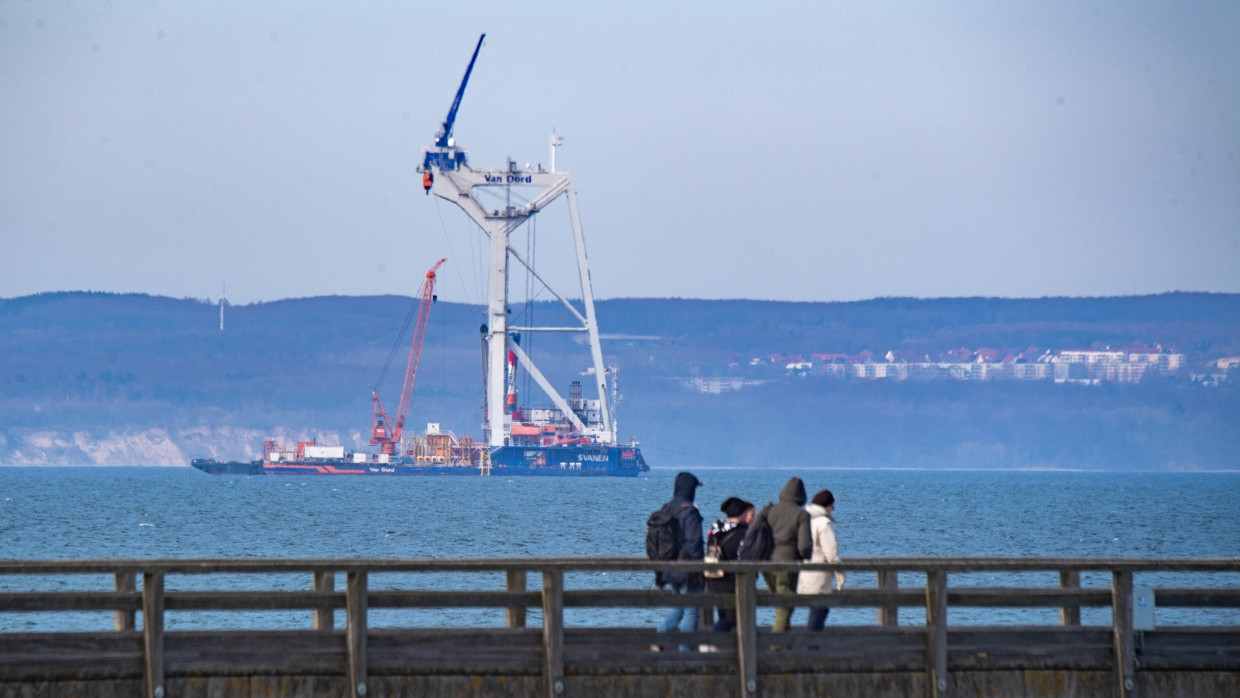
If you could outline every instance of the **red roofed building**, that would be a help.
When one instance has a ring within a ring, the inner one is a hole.
[[[977,362],[982,363],[994,363],[998,362],[1002,354],[999,349],[987,348],[979,348],[976,353]]]

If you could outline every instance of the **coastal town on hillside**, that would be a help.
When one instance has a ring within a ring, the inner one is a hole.
[[[1084,349],[1045,350],[1033,347],[1020,351],[1007,351],[991,348],[952,348],[933,355],[907,350],[892,350],[880,355],[867,349],[857,354],[833,353],[815,353],[807,355],[772,354],[750,358],[746,365],[750,371],[779,370],[783,375],[814,376],[845,379],[912,381],[954,380],[961,381],[1011,380],[1026,381],[1052,381],[1058,384],[1097,385],[1103,383],[1137,383],[1150,377],[1181,378],[1205,385],[1218,385],[1226,381],[1231,372],[1240,369],[1240,357],[1226,357],[1210,361],[1204,372],[1184,375],[1185,355],[1174,349],[1156,345],[1116,348],[1107,346]],[[760,378],[737,375],[742,363],[734,360],[730,365],[732,375],[721,377],[692,377],[685,380],[690,387],[704,393],[723,393],[763,382]]]

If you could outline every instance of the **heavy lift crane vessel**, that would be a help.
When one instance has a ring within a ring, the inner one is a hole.
[[[591,443],[605,448],[617,445],[617,430],[606,388],[609,372],[603,362],[583,234],[578,212],[576,194],[568,173],[519,166],[511,160],[502,168],[486,169],[470,167],[464,150],[457,145],[451,134],[461,101],[486,34],[479,39],[454,100],[432,146],[426,149],[420,170],[425,190],[463,210],[489,239],[489,260],[486,334],[486,382],[485,439],[492,448],[517,445],[514,432],[538,427],[538,434],[553,433],[564,443]],[[577,288],[563,293],[555,289],[508,243],[512,233],[562,195],[567,201],[577,268]],[[555,389],[516,340],[523,332],[564,332],[585,334],[590,356],[584,382],[592,387],[580,398],[567,399]],[[508,284],[510,259],[516,261],[562,304],[574,320],[562,325],[517,327],[509,324]],[[508,400],[509,356],[537,383],[554,408],[542,411],[543,420],[518,411]],[[478,195],[486,193],[507,203],[501,208],[484,205]],[[553,149],[559,140],[553,137]]]

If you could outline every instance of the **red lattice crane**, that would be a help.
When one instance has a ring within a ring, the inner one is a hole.
[[[434,288],[437,270],[446,262],[446,257],[438,261],[426,274],[422,290],[415,327],[413,332],[402,390],[395,421],[390,420],[377,394],[377,390],[372,392],[372,433],[369,443],[380,445],[382,454],[395,454],[401,438],[410,403],[430,307],[435,299]]]

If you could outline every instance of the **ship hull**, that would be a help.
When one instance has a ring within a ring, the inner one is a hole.
[[[259,462],[251,469],[237,468],[235,472],[222,468],[208,470],[195,461],[195,467],[213,474],[314,475],[401,476],[464,475],[575,477],[606,476],[635,477],[649,469],[638,447],[620,447],[583,445],[579,446],[507,446],[491,449],[489,473],[486,466],[437,462],[430,463],[395,457],[386,463],[374,462],[357,463],[348,458],[332,459],[300,459],[272,462]]]
[[[634,477],[648,470],[639,448],[634,447],[583,445],[579,446],[504,446],[493,449],[491,455],[492,475],[555,476],[611,476]]]
[[[276,476],[299,475],[383,476],[438,475],[468,475],[477,476],[482,473],[479,467],[463,465],[428,465],[393,463],[358,464],[342,460],[336,461],[330,460],[298,461],[271,463],[264,463],[261,469],[263,474]]]
[[[240,462],[234,461],[219,461],[212,459],[193,459],[190,464],[195,468],[212,475],[263,475],[263,463],[259,461]]]

